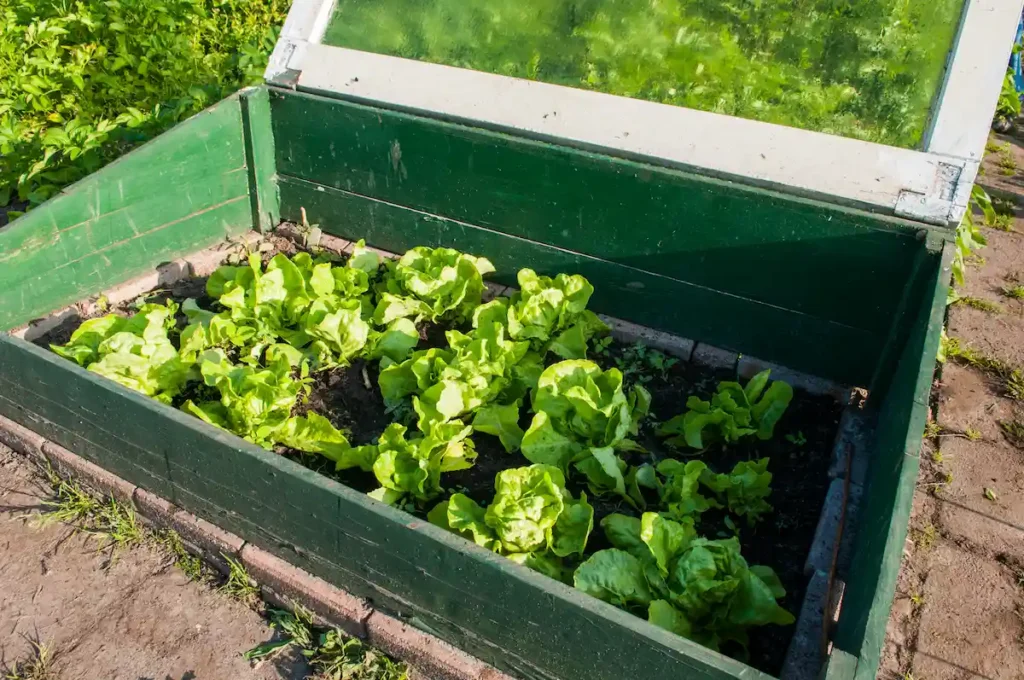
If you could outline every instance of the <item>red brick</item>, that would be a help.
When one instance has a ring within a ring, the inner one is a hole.
[[[39,459],[43,457],[42,447],[45,442],[45,438],[15,422],[0,415],[0,442],[20,453]]]
[[[240,553],[242,562],[254,579],[262,586],[303,605],[332,624],[337,626],[349,634],[363,638],[367,637],[367,621],[373,610],[366,602],[251,544],[246,544]]]
[[[87,460],[52,442],[47,441],[43,445],[43,452],[45,457],[60,475],[73,478],[96,491],[111,496],[120,501],[127,503],[133,502],[133,498],[136,487],[130,483],[103,469]]]
[[[434,680],[479,680],[489,667],[481,661],[437,638],[421,631],[391,616],[375,610],[366,623],[369,642],[376,647],[416,668],[421,674]]]

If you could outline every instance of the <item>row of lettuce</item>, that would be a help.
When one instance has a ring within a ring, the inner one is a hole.
[[[666,459],[630,466],[627,459],[651,459],[635,438],[651,407],[651,396],[642,385],[625,386],[622,373],[586,360],[589,342],[609,329],[587,306],[594,289],[583,276],[540,276],[528,268],[518,272],[519,291],[484,303],[484,276],[495,270],[489,261],[449,249],[414,248],[397,260],[384,260],[360,242],[343,263],[326,254],[275,255],[266,266],[255,252],[244,265],[220,267],[206,282],[213,310],[202,309],[195,300],[142,305],[130,319],[114,314],[85,321],[56,353],[93,371],[269,449],[284,447],[324,456],[339,470],[357,468],[374,475],[380,486],[369,495],[388,504],[427,512],[428,519],[493,551],[712,648],[729,641],[743,654],[750,626],[791,623],[794,618],[775,601],[786,593],[771,568],[746,564],[737,538],[713,540],[697,536],[700,514],[714,509],[754,526],[771,510],[768,459],[740,462],[730,473],[715,473],[701,460]],[[684,412],[660,425],[658,432],[672,447],[703,449],[710,440],[730,444],[748,436],[769,439],[792,398],[792,388],[765,372],[744,385],[723,381],[709,401],[690,396]],[[416,432],[398,422],[390,424],[373,444],[355,446],[326,418],[312,411],[296,416],[317,372],[348,366],[357,359],[380,362],[379,387],[389,409],[412,405]],[[486,508],[460,492],[444,498],[443,473],[472,468],[477,456],[473,433],[497,437],[509,455],[522,455],[529,464],[497,473],[494,497]],[[595,513],[584,490],[575,497],[566,484],[574,479],[592,495],[618,498],[636,514],[609,514],[600,523],[611,548],[585,555]],[[422,321],[446,325],[447,347],[418,348]],[[520,427],[524,407],[533,414],[527,429]]]

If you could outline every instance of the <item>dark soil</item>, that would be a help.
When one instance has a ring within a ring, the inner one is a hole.
[[[770,441],[749,438],[731,446],[713,446],[702,452],[668,448],[654,434],[657,424],[684,411],[686,399],[693,394],[709,400],[719,381],[736,379],[733,372],[680,363],[659,370],[632,354],[629,346],[614,344],[594,359],[605,368],[615,366],[623,370],[627,386],[640,382],[652,393],[652,412],[636,438],[648,452],[626,454],[627,462],[633,465],[670,458],[687,459],[698,457],[716,472],[729,472],[737,462],[770,457],[774,511],[755,527],[738,522],[743,555],[750,564],[764,564],[774,569],[788,592],[782,604],[797,615],[803,599],[806,583],[803,568],[830,481],[827,474],[832,447],[843,406],[830,397],[818,397],[799,390]],[[350,366],[314,374],[309,396],[294,407],[296,416],[313,411],[326,417],[356,445],[373,444],[390,422],[402,422],[415,432],[415,414],[408,403],[391,412],[386,409],[377,382],[377,363],[359,360]],[[472,437],[479,457],[472,469],[445,474],[442,481],[450,492],[463,492],[485,507],[493,499],[495,475],[503,470],[529,464],[520,453],[508,454],[495,436],[478,433]],[[768,626],[750,630],[750,664],[768,674],[779,675],[794,627]],[[283,448],[278,452],[364,493],[379,486],[373,475],[357,469],[335,472],[333,463],[324,457]],[[602,518],[614,512],[637,515],[638,511],[622,500],[586,493],[595,510],[595,529],[588,542],[587,555],[609,546],[599,525]],[[144,298],[148,301],[197,299],[201,307],[216,310],[215,302],[205,297],[205,278],[181,282]],[[732,535],[724,524],[725,514],[712,511],[703,514],[697,531],[710,539]],[[420,327],[421,341],[418,349],[447,346],[444,326],[429,324]],[[37,341],[40,345],[65,342],[83,319],[72,320]],[[189,398],[198,401],[216,397],[199,384],[193,385],[174,402],[176,407]],[[278,252],[295,253],[296,246],[282,237],[272,250],[262,252],[265,261]],[[569,488],[575,496],[587,490],[578,477],[569,479]],[[105,311],[128,315],[134,312],[133,301]],[[526,430],[532,417],[527,403],[522,412],[520,425]],[[423,517],[434,503],[409,510]],[[785,436],[799,434],[806,440],[801,444],[791,443]]]

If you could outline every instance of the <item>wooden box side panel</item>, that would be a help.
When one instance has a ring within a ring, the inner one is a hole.
[[[644,621],[504,559],[418,519],[384,505],[287,460],[82,369],[34,345],[0,334],[0,413],[36,431],[113,472],[337,585],[409,617],[417,624],[501,668],[527,679],[617,680],[623,677],[684,677],[697,679],[769,678],[755,670],[653,626]]]
[[[252,228],[252,216],[240,105],[238,94],[201,113],[63,191],[59,195],[0,230],[0,328],[9,329],[39,315],[70,304],[150,270],[158,265]]]
[[[902,558],[919,467],[922,436],[927,420],[932,381],[944,318],[954,245],[947,242],[940,257],[934,257],[923,274],[930,283],[918,306],[912,333],[902,353],[885,400],[879,407],[878,429],[869,469],[864,505],[860,511],[855,551],[858,556],[849,576],[837,632],[836,647],[858,658],[855,674],[846,677],[867,680],[875,677],[886,633],[886,626]]]
[[[595,307],[643,323],[664,319],[656,327],[844,382],[868,385],[883,349],[920,246],[916,225],[680,172],[391,111],[270,88],[270,99],[283,218],[296,219],[302,206],[322,229],[394,250],[430,242],[464,248],[499,260],[506,279],[526,265],[548,274],[580,266],[596,285]],[[622,311],[638,310],[646,319]]]

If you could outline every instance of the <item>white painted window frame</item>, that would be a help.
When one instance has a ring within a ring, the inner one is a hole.
[[[613,95],[321,44],[337,0],[295,0],[265,74],[268,83],[589,149],[943,226],[955,226],[963,217],[980,164],[1024,0],[967,0],[945,77],[924,138],[923,150],[910,150],[757,121]]]

